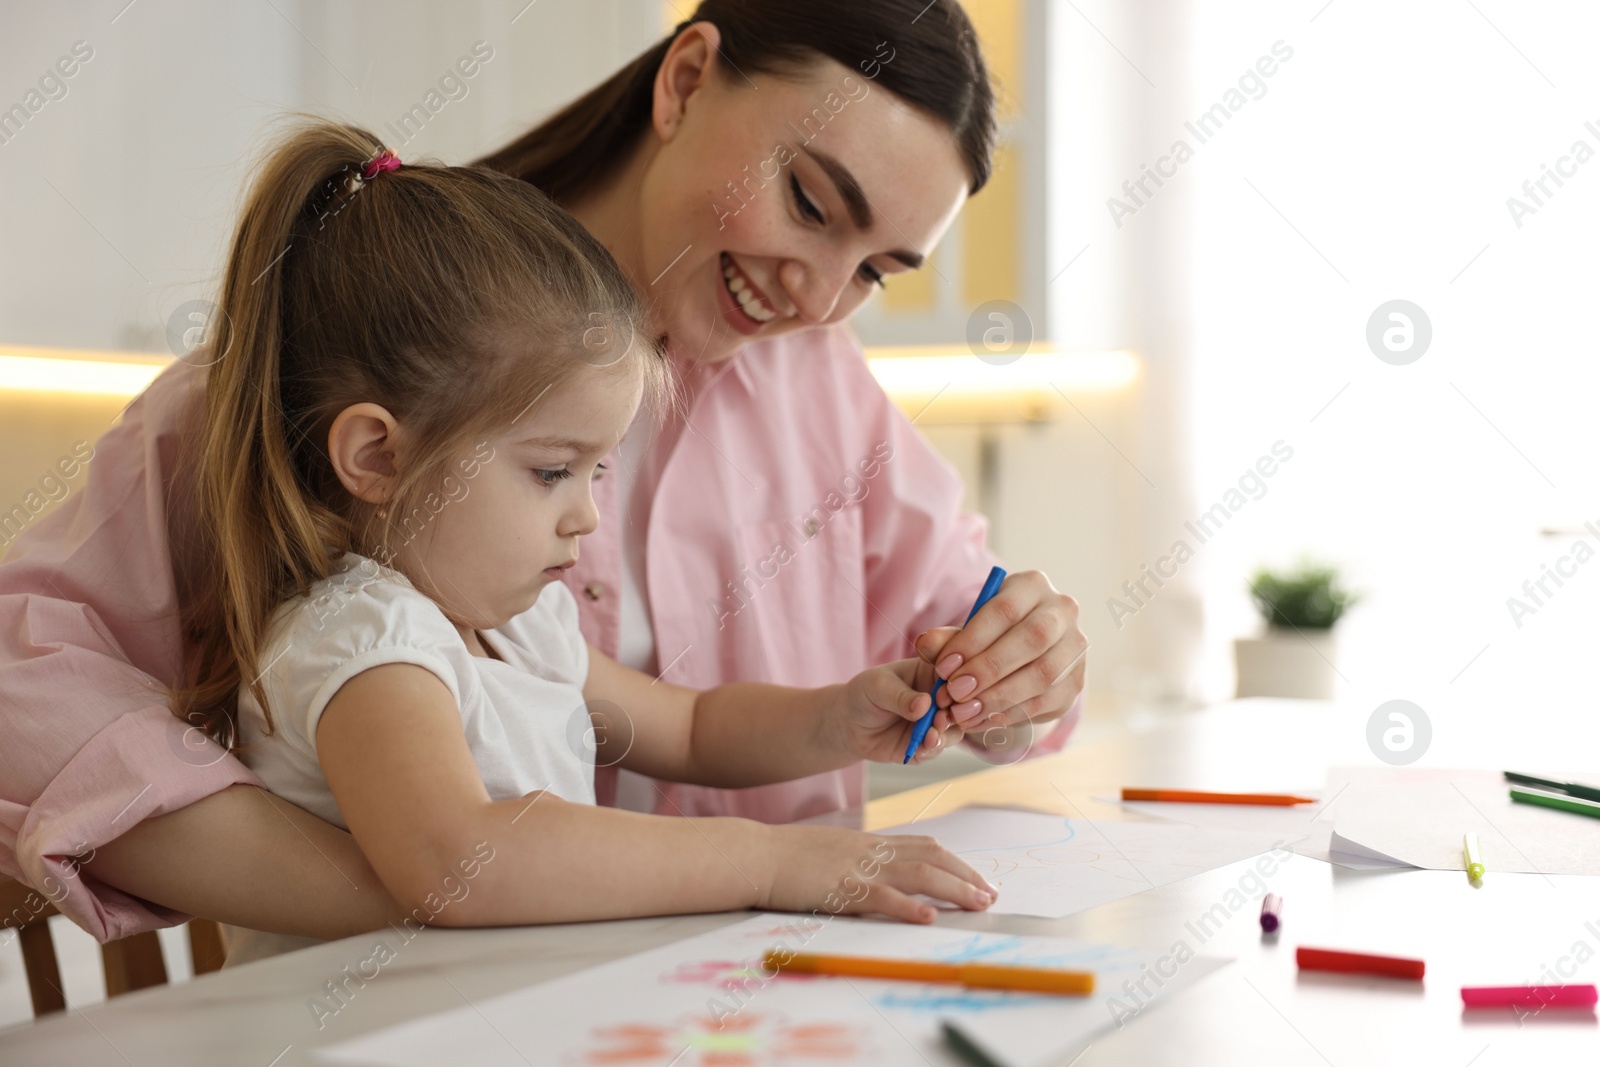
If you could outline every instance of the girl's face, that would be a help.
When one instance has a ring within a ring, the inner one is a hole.
[[[450,465],[441,491],[411,516],[416,534],[409,542],[400,516],[389,516],[390,545],[396,549],[395,565],[439,604],[468,640],[469,647],[478,647],[472,631],[497,627],[531,607],[541,592],[579,558],[579,537],[594,531],[599,518],[590,488],[602,459],[616,447],[634,417],[641,398],[641,379],[636,370],[599,369],[586,372],[542,397],[505,432],[484,440]]]
[[[820,59],[800,74],[782,77],[755,75],[753,84],[703,46],[674,48],[657,77],[655,125],[639,162],[636,239],[612,240],[613,251],[648,298],[680,357],[701,361],[726,360],[745,342],[845,319],[896,274],[921,267],[965,201],[970,178],[949,128],[852,68]],[[887,44],[878,56],[862,56],[871,72],[894,60]]]

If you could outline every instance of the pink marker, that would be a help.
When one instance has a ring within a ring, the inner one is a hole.
[[[1281,924],[1282,899],[1279,895],[1269,893],[1264,897],[1260,917],[1260,924],[1264,933],[1272,933],[1278,930]]]
[[[1574,1008],[1593,1007],[1597,1002],[1597,987],[1592,984],[1579,985],[1482,987],[1461,987],[1461,995],[1465,1006],[1470,1008],[1525,1007],[1539,1008],[1552,1007]]]

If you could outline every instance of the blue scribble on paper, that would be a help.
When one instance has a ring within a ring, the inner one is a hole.
[[[1061,818],[1061,824],[1067,835],[1059,839],[1029,844],[1008,844],[1004,847],[1008,850],[1021,849],[1026,850],[1051,847],[1068,843],[1075,839],[1078,832],[1077,827],[1073,825],[1071,818]],[[994,851],[995,849],[988,847],[958,850],[955,855],[964,855]]]
[[[1058,999],[1048,995],[999,992],[991,993],[979,991],[964,992],[948,990],[930,989],[919,993],[886,993],[879,996],[875,1002],[882,1008],[928,1013],[966,1012],[975,1013],[1037,1005],[1040,1001]]]
[[[935,949],[931,955],[942,962],[970,962],[978,960],[993,963],[1050,967],[1091,969],[1137,961],[1141,954],[1136,950],[1114,945],[1088,945],[1065,950],[1048,950],[1036,943],[1031,945],[1020,937],[974,934]]]

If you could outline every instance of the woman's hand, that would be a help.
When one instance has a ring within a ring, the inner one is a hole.
[[[1068,713],[1083,690],[1088,639],[1079,626],[1079,606],[1073,598],[1057,591],[1041,571],[1009,574],[997,595],[962,628],[938,627],[919,635],[914,643],[919,655],[947,680],[937,696],[941,716],[949,714],[954,725],[975,738],[996,737],[995,748],[1011,744],[1013,728],[1049,723]]]
[[[758,907],[778,911],[807,912],[825,910],[832,914],[882,914],[908,922],[932,923],[938,909],[914,897],[920,893],[974,911],[986,909],[996,898],[996,890],[969,865],[927,836],[883,836],[837,827],[781,825],[768,827],[770,858]]]
[[[933,667],[920,659],[908,659],[864,670],[835,692],[839,696],[830,716],[840,738],[839,746],[853,758],[901,764],[915,723],[932,706],[928,693],[935,679]],[[915,764],[933,758],[947,745],[959,740],[963,732],[954,725],[949,710],[939,712],[912,760]]]

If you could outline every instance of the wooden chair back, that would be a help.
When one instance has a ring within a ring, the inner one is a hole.
[[[0,929],[17,930],[35,1018],[67,1008],[55,948],[48,921],[58,911],[44,895],[17,881],[0,877]],[[167,983],[168,977],[156,932],[148,931],[100,945],[108,997]],[[210,920],[196,919],[188,924],[191,957],[196,975],[217,971],[223,964],[224,950],[218,925]]]

